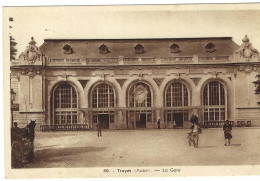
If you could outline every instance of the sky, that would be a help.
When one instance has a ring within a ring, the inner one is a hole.
[[[17,43],[18,55],[24,51],[30,40],[33,36],[39,47],[44,41],[44,39],[96,39],[149,38],[171,38],[204,37],[233,37],[233,41],[240,45],[242,44],[242,38],[247,34],[255,49],[260,50],[260,31],[259,33],[260,22],[258,18],[260,17],[260,8],[247,10],[242,10],[238,8],[234,8],[221,10],[226,8],[208,8],[201,10],[201,7],[191,8],[180,8],[176,6],[165,6],[158,8],[154,6],[146,8],[142,6],[137,7],[133,6],[129,8],[123,7],[77,7],[72,7],[14,7],[4,9],[4,27],[9,35],[13,36]],[[8,20],[9,17],[13,17],[14,21],[10,22]],[[8,28],[10,26],[13,28]]]

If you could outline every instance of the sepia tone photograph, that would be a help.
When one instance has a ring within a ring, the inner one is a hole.
[[[260,28],[260,4],[230,4],[228,5],[160,5],[111,6],[3,7],[3,15],[5,82],[5,95],[6,112],[5,127],[6,173],[12,179],[11,173],[17,173],[18,177],[31,178],[22,175],[21,171],[40,173],[34,177],[41,178],[41,170],[52,169],[67,172],[71,169],[77,169],[73,177],[109,177],[117,174],[117,177],[136,176],[176,176],[195,175],[196,170],[203,166],[210,171],[220,167],[227,170],[214,175],[247,175],[260,173],[260,53]],[[79,170],[90,170],[81,176]],[[238,167],[245,168],[241,173]],[[236,168],[230,172],[230,168]]]

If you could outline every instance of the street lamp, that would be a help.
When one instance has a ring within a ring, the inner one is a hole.
[[[15,99],[16,95],[16,94],[12,88],[10,92],[11,98],[11,120],[12,126],[11,126],[13,129],[13,103]]]

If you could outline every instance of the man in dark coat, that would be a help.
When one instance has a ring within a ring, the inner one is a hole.
[[[100,136],[101,137],[102,136],[101,132],[102,128],[102,125],[100,121],[98,121],[96,126],[97,128],[98,134],[98,138]]]
[[[157,122],[158,129],[160,129],[160,118]]]
[[[228,146],[230,146],[231,142],[232,135],[231,134],[232,126],[229,121],[230,120],[226,120],[223,126],[224,136],[225,140],[225,144],[223,145]]]

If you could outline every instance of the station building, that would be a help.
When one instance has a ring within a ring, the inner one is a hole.
[[[190,124],[188,119],[194,114],[198,115],[200,121],[204,124],[208,122],[221,122],[228,119],[236,123],[240,121],[250,121],[253,126],[260,126],[260,97],[254,93],[255,87],[252,82],[260,78],[260,57],[258,51],[251,44],[249,39],[246,35],[242,40],[241,45],[237,45],[230,37],[182,38],[156,39],[46,39],[39,48],[33,38],[17,60],[11,62],[11,88],[16,94],[13,112],[13,120],[23,127],[32,119],[37,121],[37,125],[73,125],[86,124],[91,129],[96,129],[97,121],[102,121],[104,129],[142,129],[157,128],[159,123],[161,128],[172,128],[175,121],[177,127],[188,128]]]

